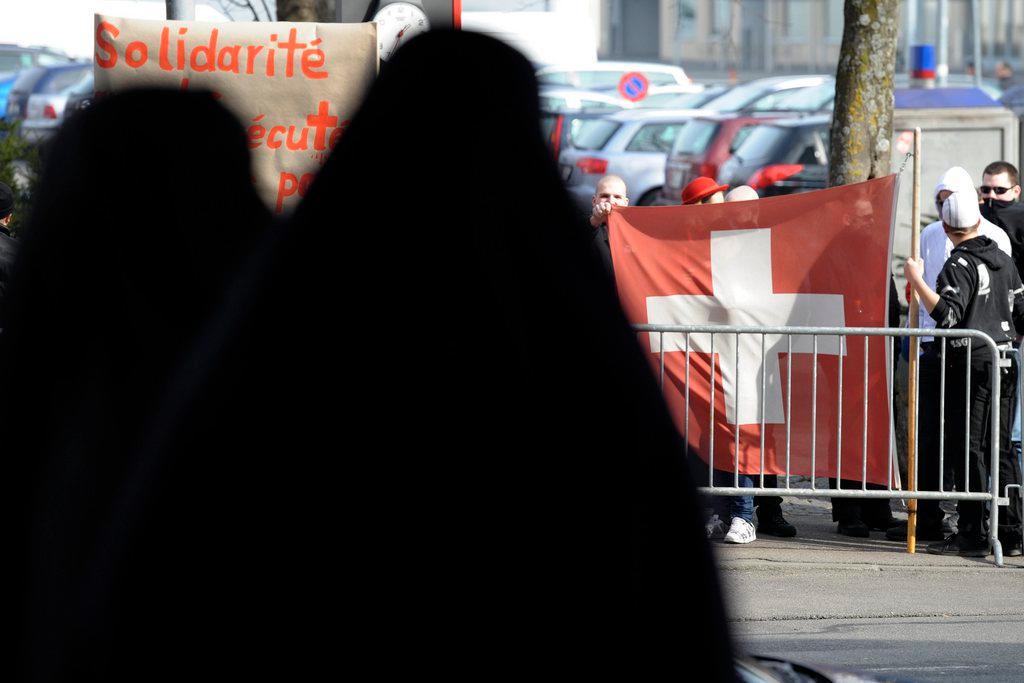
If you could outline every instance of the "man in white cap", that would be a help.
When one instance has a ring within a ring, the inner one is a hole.
[[[1000,349],[1011,350],[1015,332],[1024,334],[1024,288],[1014,263],[991,239],[980,234],[981,218],[975,191],[953,191],[941,206],[942,227],[955,247],[938,276],[934,290],[924,278],[924,259],[907,260],[903,271],[938,328],[980,330],[993,339]],[[945,437],[958,490],[965,491],[965,474],[971,491],[987,491],[989,474],[988,421],[991,410],[1000,410],[1000,434],[991,436],[998,439],[1000,455],[999,472],[1000,488],[1022,482],[1019,466],[1009,447],[1010,411],[1016,400],[1016,366],[1000,367],[1001,387],[999,405],[992,405],[990,377],[992,359],[987,348],[968,338],[950,339],[946,357]],[[991,551],[984,530],[985,507],[982,501],[958,501],[957,509],[960,516],[959,531],[928,547],[928,553],[983,557]],[[1021,555],[1019,489],[1011,491],[1009,505],[1001,516],[998,532],[1007,556]],[[968,463],[960,457],[958,445],[963,443],[968,442]],[[970,414],[970,426],[963,424],[966,414]]]
[[[922,337],[921,342],[921,354],[919,362],[919,405],[918,480],[920,490],[937,491],[939,484],[939,442],[941,363],[941,344],[932,337]],[[923,277],[929,287],[935,288],[938,276],[954,247],[943,226],[943,220],[937,220],[925,227],[920,236],[920,248],[924,266]],[[918,508],[917,540],[936,541],[946,537],[942,525],[944,514],[937,500],[919,500]],[[975,193],[975,187],[969,173],[963,167],[953,166],[941,176],[934,193],[937,214],[941,217],[943,202],[954,192]],[[981,217],[978,233],[992,240],[1003,253],[1011,255],[1011,244],[1005,230]],[[946,471],[942,482],[947,489],[952,485],[951,471],[953,451],[947,442],[944,461]],[[906,541],[907,523],[904,521],[886,531],[888,540]],[[919,328],[934,328],[935,324],[922,302],[919,309]]]

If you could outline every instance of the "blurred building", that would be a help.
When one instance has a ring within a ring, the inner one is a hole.
[[[726,72],[734,69],[741,75],[784,72],[834,72],[842,37],[844,0],[601,0],[599,52],[602,59],[640,59],[682,64],[689,72]],[[1024,39],[1024,0],[979,0],[983,66],[989,74],[996,61],[1005,60],[1018,64]],[[963,72],[972,57],[971,0],[949,0],[949,71]],[[903,70],[908,5],[918,5],[917,42],[937,43],[939,0],[901,0],[900,7],[900,29],[897,70]]]

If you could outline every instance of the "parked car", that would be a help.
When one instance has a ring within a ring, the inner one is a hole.
[[[58,51],[36,46],[31,47],[0,43],[0,74],[9,73],[16,73],[24,69],[39,66],[46,67],[69,63],[73,61],[70,57]]]
[[[781,93],[806,88],[817,87],[835,80],[832,76],[820,75],[810,76],[789,76],[762,78],[736,86],[720,96],[706,103],[702,108],[720,112],[743,112],[763,110],[762,102],[771,102],[778,98]]]
[[[68,91],[64,117],[67,118],[91,106],[94,99],[94,80],[93,73],[90,72],[81,82],[74,86]]]
[[[813,113],[830,112],[834,109],[835,89],[835,79],[830,79],[820,85],[779,91],[761,99],[750,110],[756,112],[782,112]]]
[[[545,66],[535,71],[540,85],[552,85],[594,90],[603,90],[617,88],[623,76],[629,73],[636,72],[642,73],[651,85],[689,84],[690,80],[681,67],[654,63],[606,61],[600,61],[587,64]]]
[[[831,117],[827,114],[774,121],[755,127],[737,148],[731,158],[722,165],[717,177],[718,183],[732,186],[747,184],[754,188],[762,197],[796,193],[826,188],[828,176],[828,140]]]
[[[69,90],[92,73],[92,64],[75,62],[53,67],[35,67],[21,71],[10,92],[6,113],[7,119],[21,122],[21,135],[32,142],[43,142],[54,134],[62,120]]]
[[[689,120],[680,130],[666,161],[664,185],[656,203],[660,205],[679,205],[683,187],[698,176],[716,177],[721,166],[756,126],[776,119],[779,115],[761,114],[742,115],[732,114],[709,114]]]
[[[578,112],[591,111],[609,112],[632,108],[632,103],[617,96],[610,94],[572,88],[557,88],[541,87],[539,93],[540,109],[551,111],[574,111]]]
[[[571,146],[573,133],[579,131],[582,120],[600,118],[607,114],[600,112],[576,112],[554,111],[542,111],[540,119],[542,133],[557,162],[562,150]]]
[[[571,135],[571,145],[561,151],[559,159],[560,170],[568,190],[580,207],[589,210],[597,182],[604,174],[620,175],[625,180],[632,205],[649,205],[654,203],[664,181],[665,159],[681,126],[699,112],[692,110],[632,110],[619,112],[598,118],[582,119]]]
[[[652,86],[651,93],[643,100],[637,103],[637,107],[644,108],[685,109],[697,109],[704,108],[706,104],[728,91],[731,86],[720,84],[711,84],[703,87],[702,91],[691,93],[680,92],[674,95],[663,91],[673,86],[660,86],[656,88]]]
[[[8,97],[18,73],[24,69],[36,66],[49,66],[71,62],[70,58],[60,52],[40,47],[25,47],[9,44],[0,44],[0,121],[5,118]]]
[[[623,98],[616,87],[599,91],[628,103],[634,108],[689,109],[696,109],[701,107],[707,102],[722,94],[727,90],[727,86],[717,84],[709,85],[692,83],[684,85],[675,84],[667,85],[651,85],[645,97],[635,102]]]

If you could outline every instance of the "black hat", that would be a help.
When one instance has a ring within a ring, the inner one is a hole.
[[[5,218],[13,212],[15,204],[14,194],[11,188],[7,185],[3,183],[0,183],[0,219]]]

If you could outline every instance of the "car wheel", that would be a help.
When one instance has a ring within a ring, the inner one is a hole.
[[[661,190],[660,186],[659,188],[655,188],[643,194],[637,204],[639,206],[649,206],[654,205]]]

